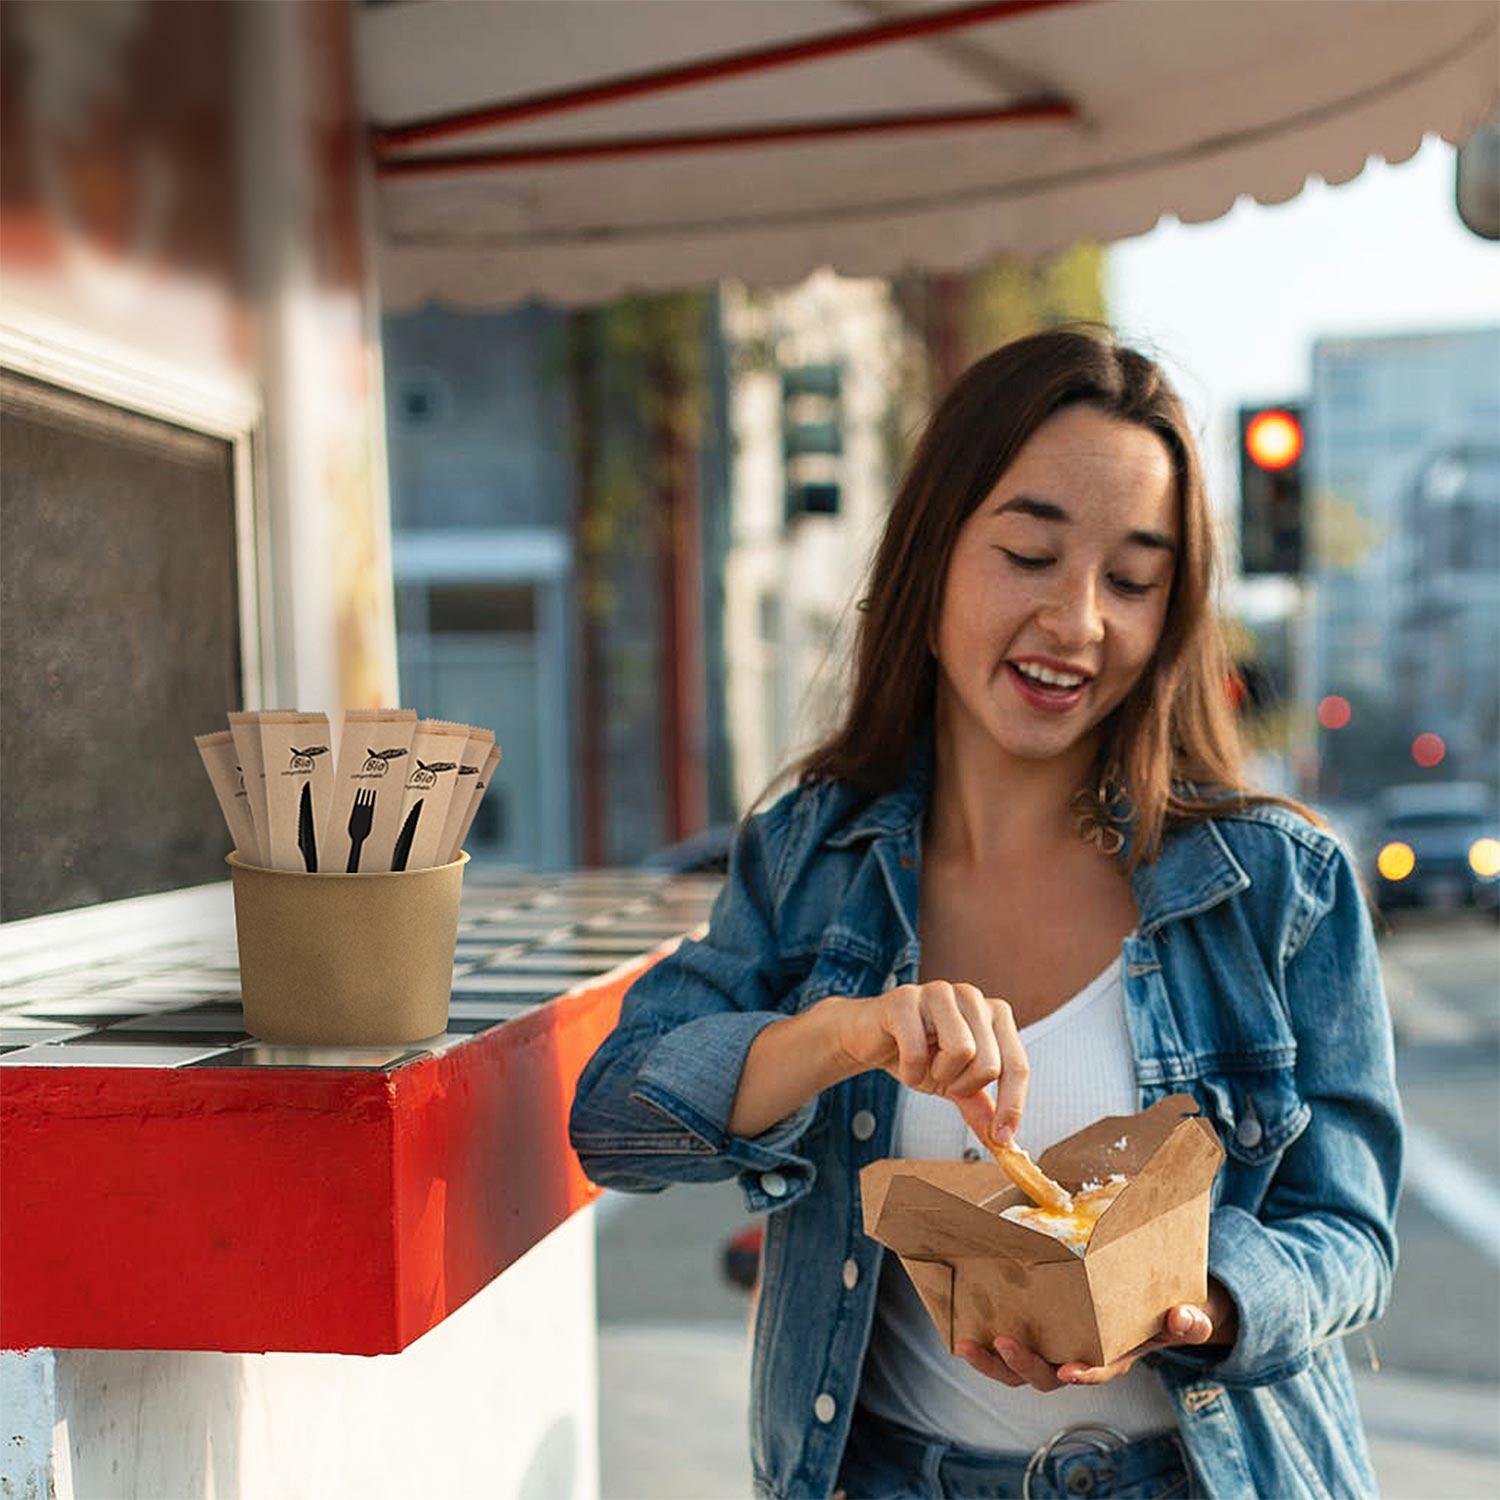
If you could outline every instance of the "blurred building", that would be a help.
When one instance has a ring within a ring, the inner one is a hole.
[[[1419,732],[1439,733],[1447,748],[1440,775],[1493,777],[1500,726],[1496,668],[1500,647],[1500,328],[1482,328],[1375,337],[1325,338],[1315,343],[1308,417],[1314,512],[1316,601],[1313,660],[1315,698],[1337,693],[1355,704],[1355,715],[1334,747],[1325,729],[1322,756],[1346,783],[1351,771],[1374,784],[1421,774],[1403,750]],[[1359,788],[1346,784],[1327,789],[1347,793]]]
[[[733,470],[730,549],[726,560],[725,615],[728,714],[737,806],[748,806],[790,758],[833,727],[846,683],[842,674],[854,628],[858,593],[889,506],[907,436],[922,415],[907,396],[912,366],[920,351],[903,323],[889,282],[819,273],[793,288],[768,294],[726,287],[723,318],[732,361]]]
[[[695,295],[572,313],[534,303],[500,313],[433,307],[383,318],[399,656],[404,700],[425,715],[496,726],[504,754],[469,844],[472,852],[539,869],[630,863],[731,813],[724,775],[720,590],[727,480],[720,404],[722,347],[716,298]]]

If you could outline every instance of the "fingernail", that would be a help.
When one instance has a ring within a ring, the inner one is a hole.
[[[1008,1146],[1012,1144],[1015,1134],[1014,1128],[1007,1123],[992,1127],[991,1135],[996,1144],[1003,1146]]]

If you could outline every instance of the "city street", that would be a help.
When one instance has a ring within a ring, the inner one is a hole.
[[[1400,916],[1381,943],[1398,1040],[1398,1067],[1413,1145],[1399,1222],[1402,1256],[1390,1314],[1368,1335],[1355,1335],[1349,1346],[1385,1496],[1435,1500],[1500,1493],[1500,935],[1493,921],[1467,914]],[[725,1238],[748,1221],[735,1185],[718,1184],[635,1198],[609,1193],[598,1211],[602,1493],[607,1500],[738,1500],[749,1493],[745,1430],[748,1300],[721,1280],[718,1257]]]
[[[1470,914],[1401,913],[1381,944],[1398,1041],[1398,1072],[1409,1130],[1406,1182],[1398,1223],[1402,1255],[1391,1311],[1374,1338],[1382,1362],[1396,1370],[1500,1382],[1500,942],[1495,921]]]

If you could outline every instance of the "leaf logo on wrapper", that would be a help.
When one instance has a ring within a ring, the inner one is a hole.
[[[328,746],[311,746],[306,749],[291,748],[290,767],[291,771],[312,771],[314,757],[328,753]]]
[[[428,788],[434,785],[439,773],[456,769],[456,762],[439,762],[427,763],[417,758],[417,768],[408,779],[407,786],[413,788]]]
[[[367,748],[367,758],[363,764],[361,774],[369,776],[382,777],[388,772],[390,761],[406,756],[409,752],[404,746],[377,751]]]

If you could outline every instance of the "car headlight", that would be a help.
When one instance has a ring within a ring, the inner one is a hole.
[[[1397,840],[1383,845],[1377,857],[1377,867],[1381,875],[1389,881],[1395,882],[1407,878],[1415,867],[1416,861],[1414,852],[1408,844]]]
[[[1500,873],[1500,840],[1487,837],[1476,840],[1468,849],[1468,861],[1472,870],[1482,878],[1492,878]]]

